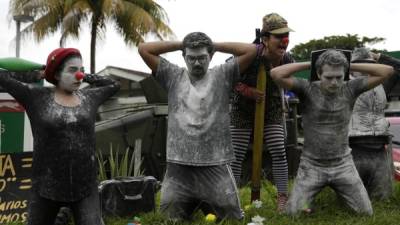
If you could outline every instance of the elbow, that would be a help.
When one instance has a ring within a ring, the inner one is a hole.
[[[395,71],[393,67],[390,66],[388,73],[388,76],[386,77],[389,77],[393,75]]]
[[[279,76],[279,71],[275,68],[273,68],[270,72],[270,74],[271,78],[275,81],[279,80],[280,74]]]
[[[386,79],[390,77],[394,74],[394,70],[392,66],[386,66],[385,71],[383,74],[383,75],[384,76],[380,75],[385,78],[383,79]]]
[[[138,47],[138,51],[139,55],[143,57],[147,51],[145,45],[146,47],[145,43],[139,43]]]

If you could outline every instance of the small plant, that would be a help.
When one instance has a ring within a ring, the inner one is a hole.
[[[139,176],[143,175],[144,171],[139,168],[141,168],[142,160],[140,157],[140,154],[135,154],[135,152],[132,152],[130,147],[127,148],[122,156],[120,156],[119,151],[114,151],[111,142],[110,144],[110,153],[106,159],[104,157],[102,152],[100,151],[97,152],[97,157],[99,168],[99,173],[98,177],[99,181],[101,181],[118,177]],[[136,149],[140,152],[139,148]]]

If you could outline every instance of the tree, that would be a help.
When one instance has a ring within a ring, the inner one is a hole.
[[[152,0],[11,0],[9,12],[11,15],[22,14],[32,15],[36,20],[21,32],[23,36],[33,33],[36,41],[41,41],[47,36],[61,30],[60,46],[62,47],[68,37],[79,38],[82,24],[89,24],[91,33],[90,54],[90,72],[95,73],[96,40],[104,38],[107,22],[115,24],[116,29],[123,38],[126,45],[137,45],[144,40],[145,34],[152,34],[161,39],[174,34],[167,24],[168,20],[167,15],[162,7]]]
[[[368,43],[368,45],[372,45],[383,41],[386,39],[379,37],[372,37],[374,38],[364,37],[360,38],[357,34],[354,35],[348,34],[345,36],[328,36],[321,39],[313,39],[306,43],[302,43],[295,46],[290,51],[296,60],[302,61],[303,60],[310,60],[311,52],[315,50],[331,48],[341,49],[352,50],[357,47],[365,47]]]

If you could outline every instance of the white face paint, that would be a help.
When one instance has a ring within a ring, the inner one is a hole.
[[[65,61],[63,70],[60,72],[60,76],[56,78],[58,81],[58,88],[59,88],[67,92],[73,92],[79,89],[80,86],[82,82],[82,80],[78,80],[75,75],[78,72],[83,72],[82,59],[78,57],[74,57]]]
[[[344,83],[344,78],[345,74],[343,66],[337,66],[323,65],[322,70],[322,74],[318,75],[321,81],[321,86],[322,90],[326,91],[326,93],[331,94],[335,94]]]

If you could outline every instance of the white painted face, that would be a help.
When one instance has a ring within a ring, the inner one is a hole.
[[[186,53],[184,58],[189,72],[190,74],[191,75],[199,79],[201,79],[206,73],[208,69],[211,58],[209,52],[208,52],[206,47],[203,47],[199,48],[190,49],[192,48],[186,48]]]
[[[343,84],[344,82],[344,78],[345,74],[343,66],[337,66],[323,65],[322,68],[322,74],[318,74],[319,77],[321,81],[321,86],[322,90],[328,92],[326,93],[332,94],[336,93]]]
[[[82,59],[78,57],[74,57],[65,61],[63,70],[60,72],[60,76],[55,78],[59,81],[57,86],[61,89],[68,92],[73,92],[79,89],[80,86],[82,82],[82,79],[77,79],[76,73],[79,72],[83,72],[84,70],[82,64]]]

